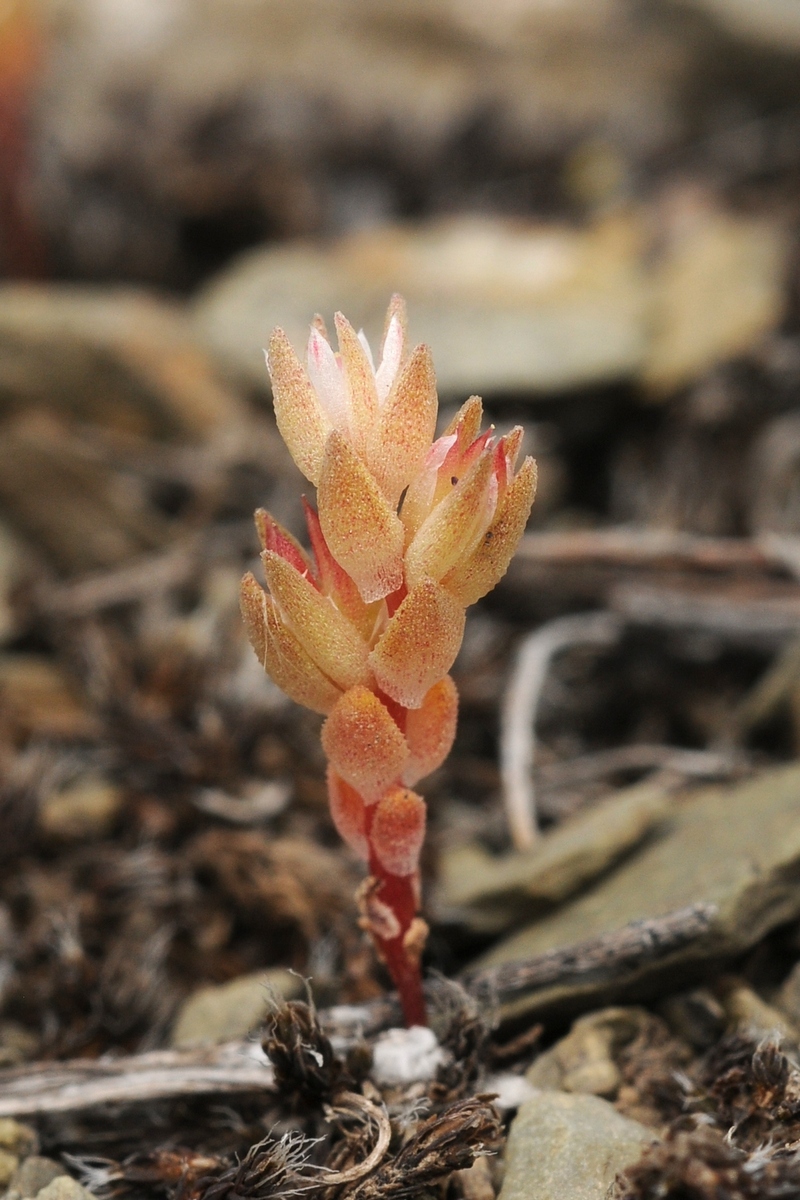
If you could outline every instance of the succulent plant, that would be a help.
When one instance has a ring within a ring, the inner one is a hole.
[[[481,434],[482,403],[471,396],[439,438],[435,438],[438,402],[432,358],[427,345],[408,350],[405,305],[396,296],[390,302],[378,368],[365,338],[337,313],[338,354],[333,351],[320,317],[312,325],[305,368],[280,328],[271,335],[268,357],[277,425],[298,467],[317,490],[317,510],[305,502],[310,552],[263,510],[256,513],[267,591],[248,573],[242,583],[242,610],[251,643],[270,677],[295,701],[326,716],[321,741],[329,761],[328,786],[332,820],[346,843],[368,863],[369,875],[359,891],[362,919],[397,986],[407,1024],[426,1023],[420,961],[428,930],[419,912],[419,857],[425,832],[426,804],[412,788],[446,759],[455,735],[459,697],[449,673],[462,642],[466,608],[491,590],[505,573],[528,518],[536,487],[536,465],[530,457],[515,471],[522,428],[496,439],[492,429]]]

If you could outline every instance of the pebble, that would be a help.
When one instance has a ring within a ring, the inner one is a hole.
[[[471,843],[444,849],[439,859],[439,879],[434,901],[438,917],[457,921],[480,933],[499,933],[538,911],[564,900],[597,877],[617,859],[635,846],[668,815],[670,799],[663,787],[644,783],[615,793],[541,836],[534,848],[527,852],[497,857]]]
[[[85,1188],[76,1180],[68,1175],[61,1175],[48,1184],[37,1193],[36,1200],[94,1200],[93,1194]]]
[[[19,1164],[19,1160],[18,1156],[0,1148],[0,1188],[6,1188],[18,1168]]]
[[[38,824],[42,833],[62,841],[78,841],[94,837],[103,837],[109,833],[120,810],[123,800],[123,790],[101,777],[91,776],[79,780],[63,790],[50,792],[42,796],[38,816]]]
[[[38,1149],[38,1135],[32,1127],[19,1122],[12,1118],[0,1118],[0,1148],[21,1158],[34,1154]]]
[[[35,1197],[58,1177],[67,1175],[66,1171],[62,1165],[49,1158],[36,1155],[32,1155],[24,1160],[9,1181],[9,1192],[13,1191],[18,1193],[23,1199]]]
[[[544,1091],[525,1102],[512,1123],[506,1150],[506,1171],[499,1200],[603,1200],[618,1173],[638,1160],[643,1149],[656,1138],[651,1130],[618,1114],[608,1102],[595,1096]]]
[[[526,1080],[536,1088],[611,1097],[615,1095],[621,1082],[621,1076],[613,1055],[615,1049],[634,1039],[648,1021],[648,1015],[643,1008],[610,1007],[590,1014],[575,1021],[569,1034],[539,1056],[526,1073]]]

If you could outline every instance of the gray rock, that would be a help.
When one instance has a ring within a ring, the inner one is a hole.
[[[179,1049],[205,1044],[216,1044],[243,1038],[261,1024],[276,996],[286,1000],[294,998],[302,993],[303,983],[298,976],[279,968],[238,977],[222,985],[201,988],[190,996],[179,1011],[171,1038],[172,1048]]]
[[[512,1124],[506,1150],[506,1172],[499,1200],[603,1200],[609,1187],[618,1173],[638,1160],[643,1149],[656,1138],[652,1131],[618,1114],[609,1103],[595,1096],[543,1092],[523,1104]]]
[[[473,845],[462,845],[443,850],[439,863],[439,879],[433,902],[439,918],[462,921],[475,931],[497,933],[562,901],[592,881],[625,853],[638,844],[669,812],[669,795],[662,787],[645,784],[622,790],[542,836],[532,851],[498,858]]]
[[[93,1193],[84,1188],[78,1181],[68,1175],[60,1175],[37,1193],[36,1200],[94,1200]]]
[[[33,1155],[24,1160],[9,1181],[9,1191],[17,1191],[23,1199],[36,1196],[41,1191],[59,1177],[68,1174],[63,1166],[51,1159],[42,1156]]]
[[[575,1021],[569,1034],[538,1057],[526,1073],[526,1078],[534,1087],[610,1097],[615,1095],[621,1081],[621,1075],[614,1059],[614,1052],[635,1038],[650,1018],[644,1009],[631,1007],[618,1007],[599,1010]]]
[[[677,983],[682,974],[697,974],[700,962],[741,952],[756,943],[771,929],[800,915],[800,891],[795,882],[800,864],[800,767],[794,765],[761,775],[735,787],[706,789],[674,804],[672,815],[651,841],[577,899],[498,944],[482,961],[484,966],[521,960],[609,933],[641,918],[655,918],[697,903],[712,906],[713,917],[706,934],[684,945],[670,958],[629,973],[624,991],[589,981],[549,986],[520,998],[507,1008],[507,1012],[537,1012],[568,1002],[579,1008],[615,996],[641,995],[659,979]]]

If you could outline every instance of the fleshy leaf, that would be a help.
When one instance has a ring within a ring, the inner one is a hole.
[[[369,841],[373,851],[383,868],[392,875],[410,876],[417,868],[425,833],[426,817],[426,807],[422,797],[407,788],[395,787],[389,790],[377,804],[369,833]]]
[[[369,849],[366,833],[366,815],[364,802],[358,792],[337,775],[333,768],[329,766],[327,778],[330,812],[335,827],[345,843],[364,861],[368,861]]]
[[[506,572],[526,525],[535,494],[537,474],[535,459],[528,457],[509,486],[499,512],[472,553],[455,565],[442,581],[447,590],[461,603],[467,606],[474,603],[493,589]]]
[[[317,513],[303,496],[304,511],[311,544],[318,570],[320,587],[325,595],[331,597],[336,605],[355,626],[365,640],[369,641],[375,625],[377,614],[374,606],[365,604],[353,580],[333,557],[323,535]]]
[[[339,686],[344,689],[366,681],[368,675],[366,659],[367,647],[355,628],[313,584],[276,553],[266,550],[262,555],[268,585],[282,616],[319,669]]]
[[[458,692],[449,674],[432,687],[425,696],[421,707],[408,712],[406,722],[406,740],[410,753],[402,778],[404,784],[411,786],[438,768],[448,756],[455,737],[458,711]]]
[[[316,486],[319,476],[326,440],[332,428],[332,422],[323,407],[302,365],[283,330],[277,327],[271,336],[267,359],[273,391],[273,402],[278,428],[295,462],[303,474]]]
[[[402,582],[404,530],[400,519],[387,502],[372,476],[345,439],[334,431],[327,441],[318,488],[318,501],[320,524],[327,544],[335,559],[355,582],[363,599],[368,603],[382,598],[398,588]]]
[[[260,508],[254,512],[254,521],[262,549],[274,551],[313,581],[313,573],[310,560],[306,552],[294,537],[275,520],[267,510]]]
[[[366,460],[368,440],[378,417],[378,398],[375,374],[365,350],[354,329],[341,313],[336,313],[334,319],[337,332],[343,375],[347,392],[351,444],[361,459]]]
[[[405,575],[408,586],[412,587],[423,578],[440,579],[453,568],[463,555],[469,553],[491,519],[496,491],[496,483],[493,476],[493,450],[488,448],[460,482],[433,510],[419,529],[408,548],[405,559]]]
[[[396,507],[403,491],[421,470],[434,436],[438,404],[435,373],[429,347],[418,346],[397,378],[387,397],[368,444],[368,461],[373,474],[392,508]]]
[[[399,780],[408,756],[408,749],[405,738],[387,709],[377,696],[367,688],[359,686],[349,689],[341,698],[331,712],[322,729],[322,744],[326,754],[339,776],[357,790],[367,804],[374,803],[391,784]]]
[[[389,621],[385,630],[369,658],[378,686],[393,700],[407,708],[420,708],[430,688],[447,674],[455,659],[462,640],[465,621],[464,609],[442,586],[430,580],[425,580],[412,589]]]
[[[240,608],[248,638],[259,662],[264,666],[267,635],[266,610],[267,595],[252,573],[247,572],[240,583]]]
[[[460,442],[465,446],[470,444],[479,435],[483,414],[482,401],[479,396],[473,395],[467,399],[452,419],[442,435],[458,434]]]
[[[249,572],[243,579],[241,587],[241,609],[249,637],[259,660],[275,683],[294,701],[319,713],[327,714],[342,694],[340,690],[317,666],[292,632],[283,622],[272,597],[267,595]]]

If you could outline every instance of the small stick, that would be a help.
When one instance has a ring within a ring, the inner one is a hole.
[[[478,997],[486,995],[506,1000],[517,994],[555,985],[611,981],[634,973],[643,967],[664,959],[687,944],[697,941],[710,932],[717,912],[716,905],[700,903],[659,917],[632,922],[618,930],[566,947],[561,947],[529,959],[466,972],[462,981],[467,989]]]
[[[710,590],[691,587],[672,587],[633,583],[620,584],[612,589],[609,599],[611,607],[630,622],[650,627],[701,632],[716,635],[731,643],[775,646],[800,631],[800,588],[776,581],[770,589],[759,592],[721,588]]]
[[[660,744],[637,743],[579,756],[573,760],[542,765],[536,772],[539,785],[557,788],[588,782],[623,770],[644,769],[658,769],[701,778],[729,776],[746,765],[740,756],[727,751],[695,750]]]
[[[253,1043],[233,1042],[222,1045],[182,1051],[160,1051],[112,1059],[89,1060],[81,1059],[58,1063],[28,1064],[0,1072],[0,1117],[21,1117],[82,1110],[105,1104],[144,1102],[189,1095],[268,1091],[275,1087],[272,1066],[253,1058]],[[710,934],[717,909],[713,904],[698,904],[655,918],[632,922],[620,929],[567,947],[552,950],[526,960],[465,972],[461,983],[475,997],[501,1003],[522,993],[556,985],[621,981],[644,967],[666,959],[676,951]],[[359,1025],[375,1031],[398,1019],[397,1007],[380,1000],[358,1007]],[[322,1022],[338,1023],[344,1010],[335,1008],[319,1012]]]
[[[0,1116],[30,1116],[77,1110],[110,1103],[129,1103],[191,1095],[255,1092],[274,1087],[274,1073],[270,1063],[253,1058],[253,1043],[233,1042],[189,1051],[158,1051],[118,1058],[72,1060],[62,1063],[29,1064],[0,1072]]]
[[[648,568],[685,568],[726,571],[747,569],[761,571],[783,567],[796,574],[800,568],[799,538],[768,539],[718,538],[701,536],[679,531],[619,526],[602,529],[526,534],[519,544],[512,572],[520,565],[528,563],[552,565],[579,565],[589,561],[613,566]]]
[[[532,778],[536,741],[535,725],[538,707],[552,661],[556,654],[569,647],[583,644],[605,646],[613,644],[621,634],[622,622],[618,616],[605,611],[558,618],[542,626],[523,640],[518,652],[501,708],[500,767],[505,809],[514,847],[520,851],[529,849],[538,837],[534,783]]]

